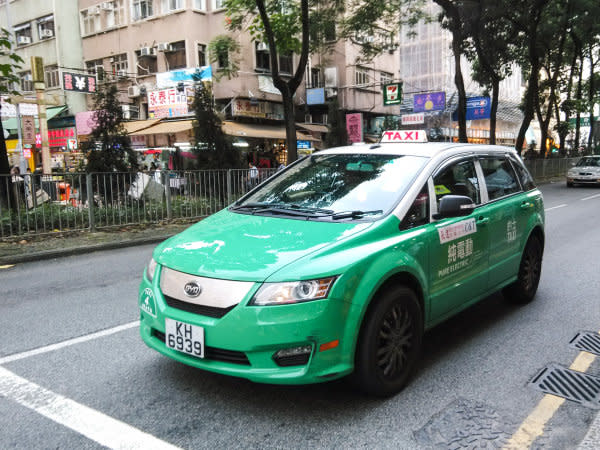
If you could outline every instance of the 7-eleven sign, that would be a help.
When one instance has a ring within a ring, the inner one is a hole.
[[[402,100],[402,83],[396,83],[385,84],[383,87],[383,105],[386,106],[400,104]]]

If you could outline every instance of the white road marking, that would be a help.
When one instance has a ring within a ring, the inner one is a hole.
[[[585,201],[596,198],[600,197],[600,194],[595,194],[597,195],[594,195],[584,198],[581,199],[581,201]]]
[[[73,345],[81,343],[109,335],[132,328],[139,326],[139,320],[122,325],[83,336],[71,339],[57,343],[20,353],[7,356],[0,359],[0,365],[33,356],[56,350]]]
[[[568,206],[567,204],[560,204],[562,205],[553,206],[555,207],[546,208],[545,211],[549,211],[551,210],[560,208]]]
[[[157,449],[174,450],[179,448],[172,445],[138,429],[70,399],[46,389],[15,374],[0,366],[0,395],[32,410],[55,422],[73,430],[102,445],[112,449]]]

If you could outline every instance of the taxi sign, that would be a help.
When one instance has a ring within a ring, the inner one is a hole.
[[[385,143],[398,142],[396,143],[405,142],[415,143],[418,142],[427,142],[427,135],[425,130],[389,130],[383,132],[382,137],[380,142]]]

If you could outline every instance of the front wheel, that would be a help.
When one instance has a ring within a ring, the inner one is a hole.
[[[531,236],[527,242],[521,260],[517,281],[507,287],[502,291],[506,300],[512,303],[523,304],[530,302],[536,294],[541,274],[543,248],[540,239],[535,236]]]
[[[367,393],[382,396],[387,396],[397,393],[405,386],[417,363],[421,348],[423,331],[423,316],[417,297],[411,289],[403,286],[397,286],[388,289],[379,296],[365,317],[357,345],[354,377],[360,388]]]

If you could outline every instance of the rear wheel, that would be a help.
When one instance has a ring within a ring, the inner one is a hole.
[[[406,384],[415,367],[420,353],[423,330],[423,321],[422,312],[416,295],[412,290],[403,286],[396,286],[388,289],[379,296],[366,316],[360,334],[356,352],[354,377],[360,388],[367,393],[382,396],[392,395],[400,391]]]
[[[524,304],[530,302],[536,294],[541,274],[543,248],[540,239],[535,236],[531,236],[528,241],[524,249],[519,269],[518,277],[517,281],[505,288],[503,292],[505,299],[511,303]]]

